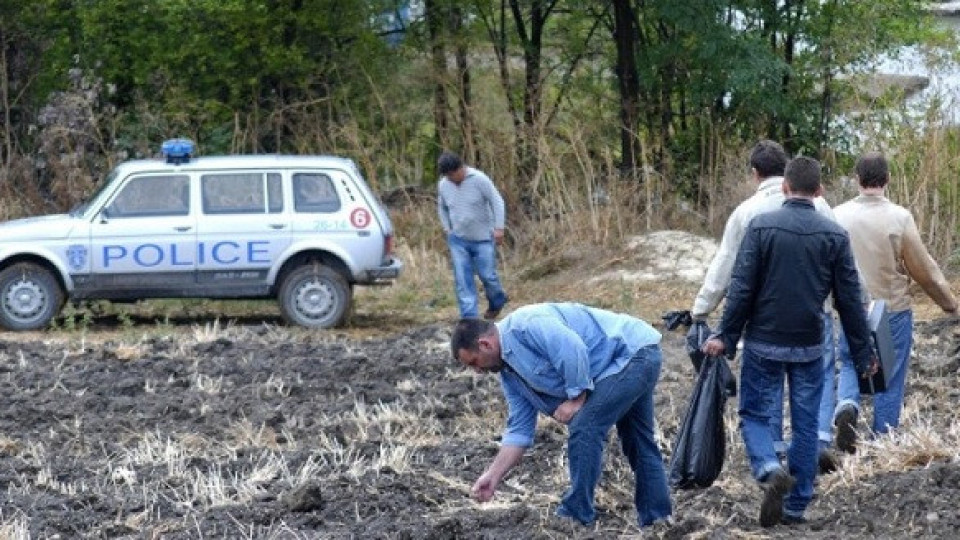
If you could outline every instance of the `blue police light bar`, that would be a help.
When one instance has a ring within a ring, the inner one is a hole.
[[[194,144],[190,139],[177,138],[164,141],[161,148],[161,152],[165,158],[167,162],[176,165],[182,164],[189,161],[194,151]]]

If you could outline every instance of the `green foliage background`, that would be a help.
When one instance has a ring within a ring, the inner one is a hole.
[[[414,16],[395,34],[388,18],[410,3],[377,0],[0,0],[0,185],[7,197],[6,216],[61,209],[83,198],[117,160],[155,155],[161,140],[178,135],[195,138],[202,153],[336,153],[355,158],[377,190],[433,184],[435,155],[447,146],[492,174],[524,217],[556,210],[556,189],[587,192],[616,181],[636,182],[647,191],[638,205],[649,212],[681,200],[711,214],[722,214],[720,195],[743,176],[732,173],[745,148],[761,137],[778,139],[792,152],[820,156],[831,171],[848,172],[859,145],[885,148],[904,139],[898,125],[855,142],[835,128],[839,112],[889,110],[898,100],[863,99],[858,72],[867,62],[911,44],[944,44],[950,35],[936,29],[920,1],[688,0],[426,0],[413,3]],[[632,74],[637,85],[627,90],[617,83]],[[948,152],[956,137],[938,137]],[[622,113],[631,102],[636,109],[630,118]],[[940,160],[949,175],[956,165]]]

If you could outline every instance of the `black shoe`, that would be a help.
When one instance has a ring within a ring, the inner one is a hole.
[[[804,524],[808,521],[802,516],[796,516],[784,514],[782,517],[781,522],[785,525],[799,525]]]
[[[844,452],[852,454],[855,452],[857,439],[856,427],[858,419],[858,411],[853,405],[847,404],[840,408],[835,417],[834,423],[837,429],[836,444],[838,449]]]
[[[783,515],[783,498],[795,484],[796,480],[780,467],[770,472],[761,483],[761,489],[765,492],[760,507],[759,519],[761,527],[770,527],[778,524],[782,521]]]
[[[839,461],[836,455],[830,450],[826,448],[819,449],[818,460],[818,472],[821,476],[835,472],[839,467]]]

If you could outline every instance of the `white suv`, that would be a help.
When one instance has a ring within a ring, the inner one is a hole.
[[[43,328],[57,315],[65,300],[102,299],[128,301],[149,298],[277,298],[286,321],[303,326],[325,328],[342,323],[352,302],[352,285],[386,283],[398,276],[403,264],[392,255],[393,229],[389,218],[352,161],[338,157],[261,155],[192,158],[193,146],[189,140],[177,139],[163,143],[164,159],[128,161],[117,166],[90,199],[67,214],[19,219],[0,224],[0,326],[13,331]]]

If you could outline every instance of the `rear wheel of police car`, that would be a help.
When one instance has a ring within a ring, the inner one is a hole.
[[[279,301],[282,314],[287,322],[301,326],[317,328],[329,328],[341,324],[347,316],[352,299],[352,290],[346,280],[339,272],[321,264],[311,264],[294,269],[285,277],[279,290]]]
[[[44,267],[31,263],[17,263],[0,272],[0,326],[10,330],[33,330],[45,327],[59,312],[63,304],[65,296],[62,287],[54,275]]]

